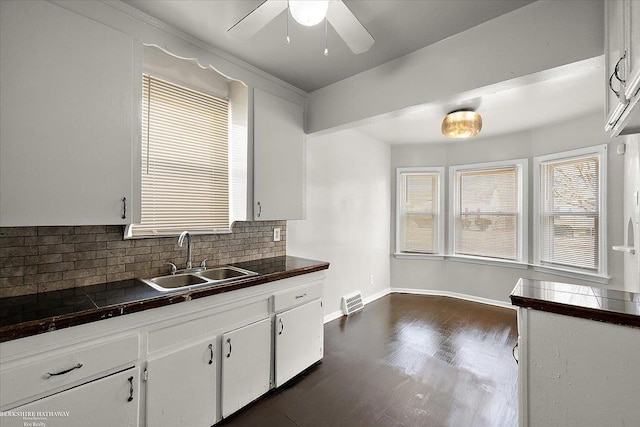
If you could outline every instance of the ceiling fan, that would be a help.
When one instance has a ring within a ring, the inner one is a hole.
[[[355,54],[363,53],[369,50],[374,43],[373,37],[349,9],[342,0],[266,0],[228,30],[229,35],[249,39],[268,23],[281,13],[288,9],[295,21],[307,26],[316,25],[326,19]]]

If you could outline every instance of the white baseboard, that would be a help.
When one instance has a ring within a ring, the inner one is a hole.
[[[510,309],[516,309],[518,308],[507,302],[491,299],[471,295],[441,290],[432,290],[408,288],[390,288],[390,293],[403,293],[420,295],[443,296],[466,300]]]
[[[455,298],[475,302],[516,310],[518,308],[507,302],[480,297],[466,294],[440,290],[432,290],[409,288],[387,288],[363,299],[363,304],[366,305],[380,298],[393,293],[398,293],[419,295],[442,296]],[[341,309],[324,316],[324,323],[327,323],[343,316],[344,314]]]
[[[325,324],[329,322],[337,319],[343,316],[344,314],[342,310],[339,310],[332,313],[330,313],[324,316],[323,321]]]
[[[392,288],[385,288],[385,289],[367,297],[363,298],[363,304],[366,305],[380,298],[390,294],[392,292]]]
[[[366,305],[378,299],[387,295],[391,292],[391,288],[385,288],[385,289],[367,297],[363,298],[363,304]],[[323,319],[324,323],[328,323],[329,322],[337,319],[343,316],[344,314],[342,310],[339,310],[325,315]]]

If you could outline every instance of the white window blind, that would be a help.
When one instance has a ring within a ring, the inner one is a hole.
[[[398,181],[397,204],[397,252],[402,253],[429,254],[437,254],[441,251],[439,239],[440,215],[440,172],[398,171],[397,177]]]
[[[539,252],[540,263],[594,271],[599,271],[599,240],[601,223],[600,218],[600,159],[598,153],[566,159],[551,160],[540,163],[540,182],[539,207],[541,216],[539,220],[540,224],[539,236],[541,241]]]
[[[522,216],[520,211],[521,201],[520,177],[521,169],[517,164],[508,166],[485,169],[466,169],[460,166],[454,173],[454,246],[453,251],[454,255],[473,256],[519,261],[519,247],[522,238],[520,234]]]
[[[132,236],[162,235],[175,234],[184,230],[195,231],[229,230],[228,124],[229,120],[229,106],[227,100],[196,91],[144,74],[143,78],[142,127],[142,177],[141,224],[134,224],[131,228]]]

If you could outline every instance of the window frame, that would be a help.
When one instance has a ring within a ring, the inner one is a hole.
[[[395,251],[394,255],[396,258],[417,259],[436,259],[440,260],[444,259],[445,253],[445,181],[445,167],[398,167],[396,170],[396,193],[395,197],[396,201],[395,208]],[[438,202],[438,208],[437,213],[438,217],[437,224],[437,252],[431,253],[413,253],[400,251],[400,207],[401,181],[401,176],[405,173],[423,173],[436,174],[438,181],[436,188],[438,192],[437,198]]]
[[[601,283],[608,283],[608,277],[607,221],[607,143],[595,146],[571,150],[534,157],[534,222],[533,226],[534,246],[534,270],[577,278],[587,279]],[[542,263],[541,259],[543,227],[541,221],[542,210],[541,203],[541,165],[550,161],[565,161],[570,159],[591,156],[598,156],[599,176],[598,184],[599,188],[598,213],[598,270],[579,268],[551,263]]]
[[[449,249],[448,258],[455,261],[465,261],[474,263],[504,265],[520,268],[528,268],[528,158],[499,161],[456,165],[449,166],[449,229],[448,235]],[[515,167],[518,171],[518,215],[519,219],[517,229],[517,255],[516,260],[510,260],[491,257],[455,254],[456,213],[456,201],[458,197],[458,190],[455,177],[457,172],[466,171],[482,171],[506,168],[507,167]]]
[[[227,160],[228,166],[227,177],[228,197],[227,195],[228,210],[228,225],[223,228],[216,228],[212,227],[207,229],[200,228],[194,229],[189,229],[190,234],[195,235],[228,234],[232,232],[232,227],[233,221],[231,207],[233,202],[232,197],[232,177],[231,162],[232,140],[232,110],[233,106],[228,95],[215,88],[206,88],[188,83],[176,78],[168,76],[167,74],[144,68],[141,74],[141,80],[146,75],[153,78],[162,80],[170,84],[178,86],[190,91],[195,91],[211,97],[217,98],[228,103],[227,122]],[[134,234],[134,229],[138,224],[128,224],[125,228],[124,239],[140,239],[177,236],[180,232],[176,226],[176,232],[172,231],[153,233]],[[138,166],[140,173],[143,174],[143,161]],[[140,187],[141,207],[143,194],[141,181]],[[140,138],[140,153],[142,153],[142,144],[145,142]],[[140,110],[142,115],[142,104]]]

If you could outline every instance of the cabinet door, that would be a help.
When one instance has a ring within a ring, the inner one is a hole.
[[[134,138],[139,132],[139,107],[133,103],[140,98],[140,77],[134,74],[134,57],[139,58],[137,45],[130,36],[48,2],[36,1],[0,1],[0,226],[112,224],[130,224],[134,211],[133,172],[139,162],[133,162]],[[127,211],[124,219],[122,198],[126,198]]]
[[[263,220],[304,219],[304,154],[303,107],[297,104],[254,88],[254,219]]]
[[[267,318],[222,335],[222,352],[221,356],[222,374],[222,385],[221,389],[222,397],[222,416],[226,417],[259,397],[268,391],[270,387],[271,361],[271,320]]]
[[[0,417],[0,426],[5,427],[23,427],[29,425],[35,426],[60,427],[111,426],[133,427],[139,425],[139,368],[134,368],[91,382],[11,410],[13,412],[34,413],[33,416],[26,414],[22,416],[6,416]],[[49,415],[45,414],[38,415],[37,412],[49,412],[54,413]]]
[[[216,336],[193,344],[147,362],[147,425],[160,427],[164,426],[168,427],[211,426],[216,422],[216,372],[217,368],[215,346]]]
[[[623,58],[625,51],[625,33],[624,26],[625,6],[622,0],[613,0],[605,2],[605,29],[606,33],[605,38],[605,80],[606,88],[605,111],[607,122],[606,131],[616,124],[624,109],[625,104],[620,103],[620,99],[614,90],[621,94],[624,94],[624,86],[615,76],[616,65],[618,65],[618,74],[621,79],[625,79],[627,62]]]
[[[626,29],[627,43],[626,41],[628,59],[627,88],[626,97],[630,98],[636,95],[640,89],[640,1],[636,0],[626,0]]]
[[[309,303],[276,315],[275,328],[275,384],[277,388],[314,363],[322,359],[323,355],[323,338],[324,334],[322,305],[320,300],[316,300]]]

